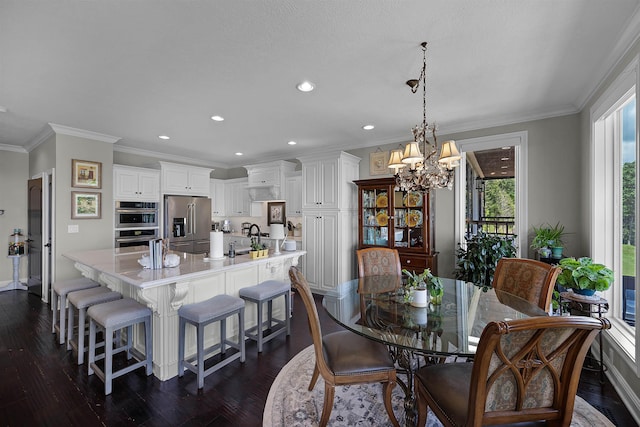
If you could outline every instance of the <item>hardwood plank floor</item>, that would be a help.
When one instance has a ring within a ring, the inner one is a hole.
[[[247,341],[247,360],[243,365],[237,361],[206,378],[203,390],[198,391],[195,375],[187,371],[182,379],[176,378],[163,382],[152,376],[147,378],[141,369],[114,380],[112,394],[104,397],[102,382],[94,376],[88,378],[85,365],[77,366],[71,352],[56,343],[51,331],[51,313],[48,305],[43,303],[38,296],[22,291],[7,291],[0,294],[0,426],[128,426],[261,426],[264,407],[270,386],[280,370],[293,356],[311,343],[303,303],[296,297],[293,307],[292,335],[286,339],[281,336],[265,344],[262,354],[258,355],[255,342]],[[598,383],[598,375],[584,371],[580,386],[579,394],[611,419],[618,426],[635,426],[635,423],[608,382],[602,386]],[[318,306],[324,334],[339,328]]]

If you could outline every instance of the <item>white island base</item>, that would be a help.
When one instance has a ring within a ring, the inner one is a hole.
[[[288,272],[290,266],[296,265],[305,251],[284,252],[261,259],[250,259],[249,255],[242,255],[229,259],[204,261],[203,256],[176,252],[181,258],[181,263],[177,267],[154,270],[144,269],[136,261],[149,252],[147,247],[124,248],[66,253],[65,257],[75,262],[75,266],[84,276],[97,281],[114,291],[120,292],[123,296],[132,298],[149,307],[153,312],[153,365],[154,375],[164,381],[177,375],[178,337],[178,318],[177,311],[182,305],[203,301],[219,294],[238,296],[239,289],[269,280],[280,280],[289,283]],[[257,322],[257,311],[253,303],[247,303],[245,311],[245,329],[255,326]],[[207,327],[205,348],[220,341],[218,324]],[[195,329],[189,324],[186,336],[186,356],[195,354]],[[140,326],[134,332],[134,343],[139,350],[143,351],[143,331]],[[283,318],[284,301],[279,299],[273,303],[274,317]],[[238,332],[235,322],[227,321],[227,337],[237,336]]]

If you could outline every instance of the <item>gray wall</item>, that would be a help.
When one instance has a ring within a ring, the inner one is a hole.
[[[528,132],[528,190],[527,194],[528,212],[528,220],[527,229],[547,222],[554,224],[560,220],[569,234],[566,239],[566,254],[579,256],[586,253],[583,242],[582,225],[583,220],[581,186],[582,159],[579,153],[580,141],[579,114],[553,118],[438,136],[441,142],[449,139],[460,140],[524,131]],[[438,253],[438,271],[441,276],[453,277],[452,272],[455,265],[455,250],[457,246],[454,236],[454,213],[455,205],[454,192],[444,189],[435,190],[435,246]],[[384,151],[398,148],[398,143],[367,149],[348,151],[362,158],[360,165],[360,179],[372,178],[369,174],[369,155],[380,148]],[[533,254],[529,248],[524,248],[523,255],[533,258]]]
[[[4,242],[0,254],[0,290],[12,281],[13,273],[12,259],[7,258],[9,237],[13,232],[14,228],[21,228],[26,237],[27,225],[27,193],[28,189],[27,182],[30,177],[28,168],[29,160],[27,153],[4,151],[0,153],[0,208],[5,211],[4,215],[0,215],[0,242]],[[26,279],[28,275],[26,258],[22,258],[20,265],[20,280]]]

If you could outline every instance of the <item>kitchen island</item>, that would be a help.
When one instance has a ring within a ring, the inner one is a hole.
[[[160,380],[167,380],[177,375],[178,321],[177,311],[182,305],[203,301],[219,294],[238,296],[239,289],[269,280],[280,280],[289,282],[288,273],[289,267],[297,264],[304,251],[283,252],[278,255],[270,254],[266,258],[252,259],[247,255],[239,255],[234,258],[226,258],[219,260],[207,260],[201,255],[169,251],[180,256],[180,266],[155,270],[143,268],[137,261],[150,252],[147,246],[72,252],[62,255],[73,262],[82,275],[98,282],[112,290],[119,292],[125,297],[130,297],[149,307],[153,312],[153,361],[154,373]],[[257,325],[255,308],[248,303],[245,315],[245,329]],[[212,327],[206,331],[207,339],[205,348],[219,341],[219,328]],[[186,355],[195,354],[195,333],[187,332]],[[284,302],[274,301],[274,315],[279,318],[283,316]],[[139,341],[144,336],[140,327],[134,331],[134,343],[141,349],[145,348]],[[232,322],[227,322],[227,336],[237,335],[238,331]]]

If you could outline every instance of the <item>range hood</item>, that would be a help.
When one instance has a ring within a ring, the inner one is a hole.
[[[254,202],[262,201],[281,200],[281,195],[280,186],[271,184],[272,185],[255,185],[247,187],[249,194],[250,200]]]

